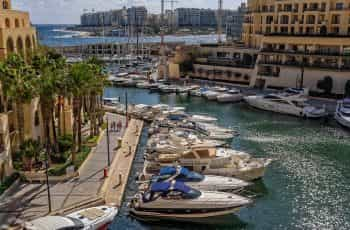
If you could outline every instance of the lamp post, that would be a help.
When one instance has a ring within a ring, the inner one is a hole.
[[[48,174],[49,162],[48,164],[49,158],[49,151],[46,151],[46,162],[45,160],[46,168],[45,172],[46,174],[46,184],[47,188],[48,202],[49,208],[49,212],[50,214],[52,210],[51,199],[50,189],[49,182],[49,178]],[[48,147],[47,150],[49,149]]]
[[[107,122],[107,128],[106,133],[107,139],[106,137],[107,141],[106,139],[107,143],[107,159],[108,167],[110,167],[110,147],[109,132],[109,121],[107,116],[106,124]]]
[[[126,127],[128,127],[128,95],[126,91],[125,94],[125,104],[126,118]]]

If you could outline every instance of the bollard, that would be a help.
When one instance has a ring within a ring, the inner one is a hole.
[[[106,166],[103,171],[103,175],[104,177],[102,178],[107,178],[108,176],[108,169]]]

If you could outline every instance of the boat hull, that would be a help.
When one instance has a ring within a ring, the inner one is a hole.
[[[350,129],[350,120],[345,119],[345,118],[338,114],[338,112],[336,112],[335,116],[335,120],[342,126]]]
[[[217,217],[221,217],[236,213],[241,209],[239,208],[233,208],[227,210],[219,211],[207,212],[203,213],[187,214],[166,213],[154,212],[150,212],[140,211],[133,209],[130,210],[131,215],[132,215],[142,220],[149,221],[155,221],[166,220],[179,221],[190,222],[199,223],[206,222],[207,218]]]

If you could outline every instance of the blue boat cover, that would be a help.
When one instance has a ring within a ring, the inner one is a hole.
[[[160,192],[165,193],[170,191],[171,190],[178,191],[184,193],[189,193],[191,190],[192,189],[184,184],[185,183],[179,182],[175,182],[172,187],[172,183],[170,182],[156,182],[151,184],[151,192]]]
[[[350,98],[345,98],[343,101],[344,104],[350,104]]]
[[[167,167],[162,167],[160,170],[159,174],[160,176],[169,175],[174,175],[176,172],[177,171],[175,167],[169,166],[165,166]]]
[[[156,182],[151,184],[151,189],[149,189],[153,192],[168,192],[171,185],[171,183],[169,182]]]

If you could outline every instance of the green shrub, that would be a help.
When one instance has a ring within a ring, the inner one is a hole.
[[[60,152],[64,152],[69,151],[72,147],[73,143],[73,139],[72,135],[66,135],[58,137],[57,141],[58,143],[59,150]]]
[[[0,183],[0,195],[10,187],[19,177],[19,173],[13,173],[13,174],[7,177],[5,177],[4,181]]]
[[[74,163],[75,169],[77,170],[82,164],[85,160],[89,154],[91,150],[91,148],[87,146],[83,146],[81,150],[82,151],[76,154],[76,159]]]
[[[71,165],[73,164],[69,161],[63,164],[60,164],[54,167],[49,169],[48,171],[48,175],[51,176],[58,176],[65,175],[66,173],[66,168],[70,166]]]

